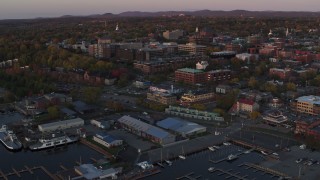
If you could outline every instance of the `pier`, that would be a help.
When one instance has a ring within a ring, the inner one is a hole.
[[[272,150],[259,146],[252,144],[249,143],[244,141],[238,140],[231,138],[228,139],[228,140],[237,145],[243,146],[244,147],[251,148],[253,150],[259,151],[263,151],[269,154],[273,152]]]
[[[4,172],[0,170],[0,179],[8,180],[10,176],[14,176],[15,175],[20,178],[23,178],[23,173],[27,173],[34,174],[34,171],[37,170],[41,170],[53,180],[57,180],[59,179],[55,176],[44,167],[42,166],[38,166],[30,168],[31,167],[25,166],[24,165],[25,169],[17,170],[14,168],[12,168],[12,171],[14,172],[4,173]]]
[[[243,166],[247,166],[246,169],[250,169],[251,168],[255,169],[256,172],[261,171],[264,173],[262,174],[270,174],[274,176],[275,177],[281,177],[288,178],[290,179],[291,177],[284,173],[268,168],[254,164],[250,163],[245,163],[238,165],[239,167]]]
[[[202,177],[201,175],[195,176],[197,177],[192,177],[193,174],[194,176],[194,172],[191,172],[187,174],[180,177],[176,178],[176,180],[188,179],[189,180],[196,180]]]
[[[151,168],[153,169],[149,169],[141,172],[141,171],[131,175],[125,175],[121,178],[119,179],[124,180],[136,180],[144,178],[150,176],[160,173],[162,171],[158,168]]]
[[[240,176],[238,175],[239,173],[240,172],[236,173],[231,173],[232,169],[227,170],[219,169],[215,169],[211,172],[209,173],[217,172],[215,171],[221,172],[217,175],[219,176],[226,175],[224,174],[229,175],[225,178],[228,179],[229,179],[233,177],[233,178],[237,178],[239,180],[247,180],[246,177],[248,176]]]
[[[102,154],[108,158],[111,158],[109,159],[113,158],[113,155],[108,152],[102,148],[90,142],[83,138],[81,138],[80,141],[81,143],[89,147],[98,152]]]

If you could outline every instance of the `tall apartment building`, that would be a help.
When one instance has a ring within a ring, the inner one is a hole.
[[[206,73],[202,70],[187,68],[183,68],[175,71],[175,81],[178,82],[183,82],[189,84],[198,84],[205,83],[206,81]]]
[[[274,75],[278,76],[282,79],[284,79],[288,78],[291,74],[291,69],[286,68],[284,69],[274,68],[270,68],[269,71],[269,75]]]
[[[167,105],[171,105],[176,104],[177,100],[177,97],[168,93],[152,92],[148,92],[147,94],[147,98],[148,100],[163,104]]]
[[[188,105],[196,103],[205,102],[209,102],[213,100],[215,95],[215,93],[211,92],[188,92],[190,93],[186,93],[181,96],[180,103],[184,105]]]
[[[183,36],[184,32],[181,30],[175,30],[170,32],[168,29],[167,31],[163,32],[163,37],[168,40],[174,40],[178,39]]]
[[[297,112],[303,113],[311,115],[319,115],[320,113],[320,97],[318,96],[311,95],[309,96],[302,96],[294,100],[291,105]]]
[[[186,44],[179,44],[178,47],[178,51],[183,52],[189,52],[191,54],[203,54],[201,55],[205,54],[206,50],[207,47],[202,45],[198,45],[194,43],[188,43]]]
[[[227,80],[231,79],[231,70],[225,69],[221,69],[219,70],[214,70],[207,72],[207,81],[220,81]]]

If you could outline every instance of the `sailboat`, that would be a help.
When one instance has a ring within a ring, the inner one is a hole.
[[[167,159],[165,161],[170,167],[172,164],[172,163],[169,159],[168,154],[168,150],[167,153]]]
[[[180,155],[179,156],[180,159],[185,160],[186,158],[184,155],[184,150],[182,145],[182,154]]]
[[[213,146],[209,146],[208,149],[211,151],[215,151],[214,147]]]
[[[160,162],[157,163],[157,165],[163,168],[164,168],[164,165],[162,163],[162,148],[161,150],[161,158]]]

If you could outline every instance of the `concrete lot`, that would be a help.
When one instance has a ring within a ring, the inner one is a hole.
[[[136,150],[140,149],[142,152],[145,151],[149,150],[156,145],[152,143],[139,137],[124,130],[123,130],[117,129],[119,130],[114,130],[107,132],[112,135],[113,135],[122,139],[132,147],[136,149]]]
[[[297,146],[292,146],[290,152],[282,152],[278,153],[280,157],[280,161],[266,161],[260,164],[263,166],[271,168],[285,173],[293,177],[297,177],[298,179],[299,173],[299,169],[300,171],[300,179],[312,180],[319,179],[320,175],[320,165],[316,164],[310,165],[305,165],[304,162],[309,160],[311,159],[315,160],[320,161],[320,152],[316,151],[312,152],[310,150],[306,149],[302,150]],[[307,159],[299,163],[296,163],[296,160],[300,158],[305,158]]]

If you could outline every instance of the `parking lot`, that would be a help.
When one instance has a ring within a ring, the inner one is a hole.
[[[121,139],[123,139],[129,145],[137,150],[140,149],[141,151],[145,151],[149,150],[156,145],[152,143],[139,137],[124,130],[120,129],[116,130],[114,130],[107,132],[110,134],[120,138]]]
[[[301,178],[302,179],[319,179],[320,175],[320,165],[316,163],[316,161],[320,161],[320,152],[316,151],[313,152],[307,149],[301,149],[297,146],[292,146],[290,152],[279,152],[280,160],[281,161],[266,161],[262,163],[263,166],[271,168],[286,173],[291,176],[295,177],[299,177],[299,173]],[[301,158],[303,159],[301,162],[297,163],[296,161]],[[313,163],[308,165],[308,161],[313,161]]]

